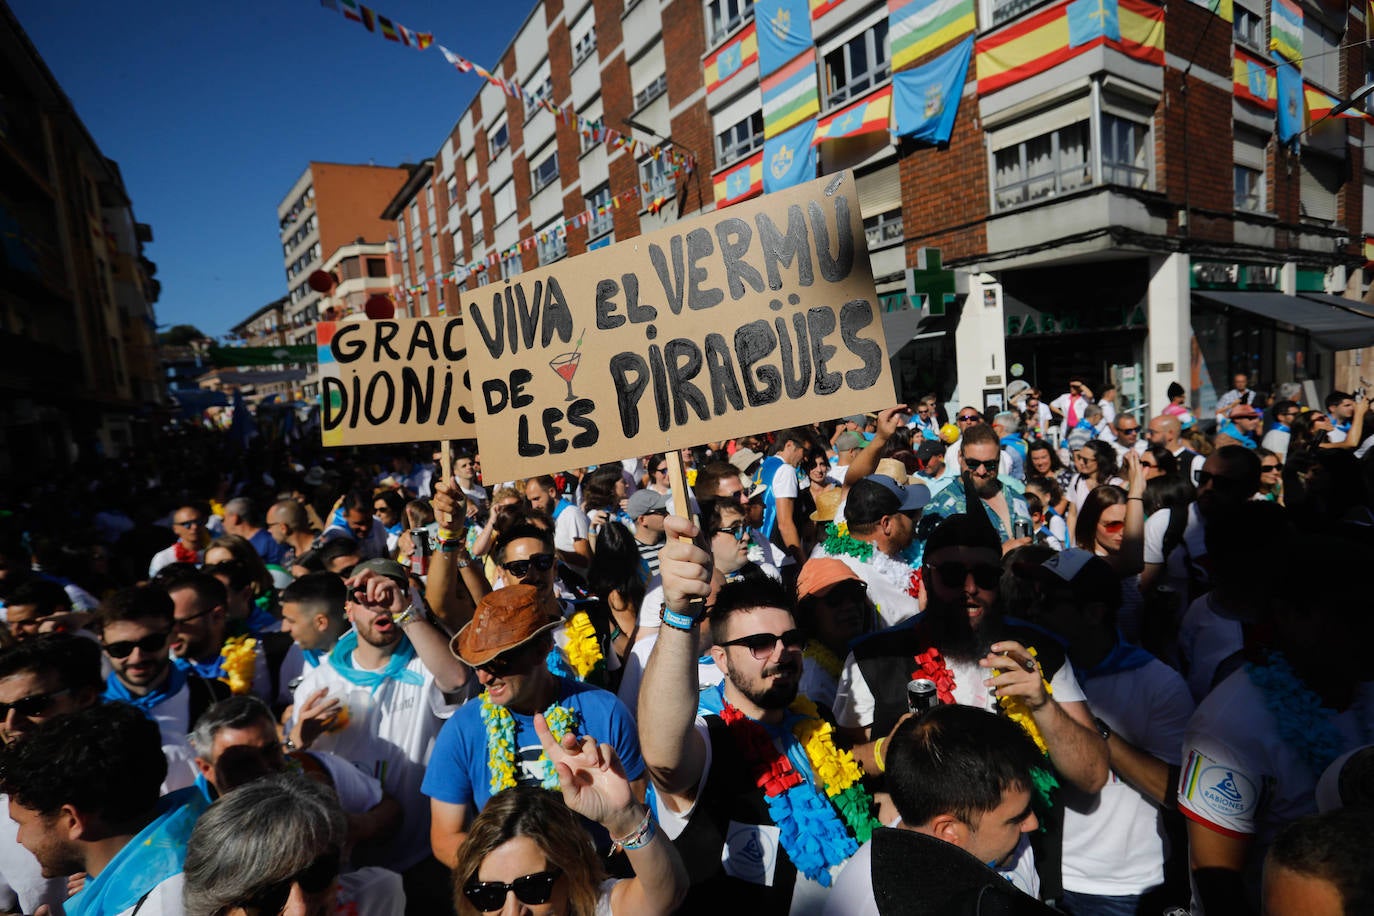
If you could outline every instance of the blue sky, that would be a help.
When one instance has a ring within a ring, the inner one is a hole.
[[[421,53],[390,42],[310,0],[255,0],[234,4],[138,0],[132,3],[98,3],[93,0],[9,0],[10,6],[106,156],[118,161],[138,220],[151,225],[155,240],[146,253],[157,265],[163,292],[156,308],[160,325],[191,323],[216,336],[287,290],[274,208],[311,160],[392,165],[434,155],[482,82],[449,67],[435,47]],[[491,3],[379,0],[376,11],[416,31],[428,31],[454,52],[490,67],[508,44],[536,0]]]

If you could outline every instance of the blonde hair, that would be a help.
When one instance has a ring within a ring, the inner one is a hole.
[[[569,916],[594,916],[600,886],[605,874],[590,837],[577,818],[566,806],[560,794],[529,786],[518,786],[503,791],[492,797],[474,821],[453,872],[455,906],[460,916],[479,916],[463,892],[464,885],[475,879],[484,858],[511,839],[523,836],[534,841],[543,854],[549,867],[561,869],[568,882]]]

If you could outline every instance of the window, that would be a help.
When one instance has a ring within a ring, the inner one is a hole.
[[[565,257],[567,253],[566,231],[561,222],[550,223],[537,236],[537,245],[540,266],[546,265]]]
[[[518,254],[501,258],[500,263],[501,275],[503,279],[509,279],[521,273],[523,269],[521,256]]]
[[[598,137],[596,130],[604,127],[603,119],[599,118],[594,121],[589,121],[580,135],[580,153],[584,154],[600,146],[602,141]]]
[[[397,240],[400,246],[404,249],[406,238],[406,227],[404,217],[402,217],[397,219],[396,232]]]
[[[483,215],[480,209],[471,215],[472,230],[472,238],[471,243],[475,252],[484,242],[484,232]]]
[[[1340,33],[1327,26],[1317,18],[1316,14],[1308,11],[1303,20],[1303,58],[1301,65],[1303,78],[1339,95],[1341,91],[1341,72]]]
[[[535,165],[531,172],[532,184],[532,192],[537,193],[552,182],[556,181],[559,175],[557,153],[553,151]]]
[[[1255,169],[1237,164],[1234,167],[1234,178],[1235,210],[1262,213],[1264,209],[1264,178],[1263,173]]]
[[[516,193],[513,180],[508,180],[492,195],[494,210],[494,224],[498,226],[515,213],[516,207]]]
[[[993,25],[999,24],[1013,18],[1041,2],[1043,0],[993,0]]]
[[[385,259],[379,258],[366,258],[366,276],[369,278],[384,278],[388,276],[387,268]]]
[[[729,164],[748,155],[762,147],[764,140],[762,111],[757,111],[717,135],[717,165]]]
[[[478,167],[475,152],[467,155],[464,159],[464,170],[466,181],[469,186],[476,182],[478,178]]]
[[[446,186],[447,198],[450,208],[458,203],[458,181],[456,176],[449,178]]]
[[[635,94],[634,107],[636,111],[643,108],[660,96],[666,91],[666,73],[661,73],[646,86]]]
[[[581,62],[592,56],[597,47],[597,38],[594,25],[575,42],[572,55],[574,68],[578,66]]]
[[[1265,212],[1267,208],[1265,181],[1267,157],[1267,135],[1254,131],[1243,129],[1240,125],[1236,125],[1234,137],[1234,204],[1236,211]]]
[[[611,231],[614,225],[613,210],[609,185],[603,185],[585,198],[586,205],[591,214],[591,218],[588,224],[588,240],[594,239]],[[603,208],[605,212],[597,212]]]
[[[1267,40],[1264,17],[1241,6],[1234,5],[1233,37],[1236,43],[1260,54],[1266,54]]]
[[[1073,124],[994,152],[994,207],[999,210],[1070,192],[1091,185],[1092,171],[1089,146],[1089,125],[1086,121]]]
[[[708,37],[708,46],[714,46],[730,33],[753,17],[753,0],[707,0],[705,13]]]
[[[534,87],[525,87],[530,97],[526,100],[525,107],[527,121],[541,110],[540,103],[546,100],[552,102],[553,90],[551,76],[546,75],[541,83]]]
[[[1300,178],[1301,214],[1306,219],[1334,222],[1337,218],[1337,199],[1342,183],[1344,164],[1343,159],[1324,155],[1304,148],[1301,153],[1301,174]]]
[[[420,224],[420,211],[419,202],[417,201],[412,203],[409,213],[410,213],[410,224],[413,229],[418,229]]]
[[[826,107],[832,109],[865,93],[888,78],[890,74],[888,35],[888,20],[884,17],[872,27],[826,54],[824,60]]]
[[[503,117],[489,132],[489,148],[490,154],[493,158],[509,146],[509,134],[508,125]]]
[[[1150,183],[1149,127],[1105,112],[1102,117],[1102,176],[1104,184],[1125,186],[1140,189],[1148,187]]]
[[[674,183],[667,173],[669,167],[665,157],[646,159],[640,162],[638,168],[644,206],[659,196],[672,196],[674,192]]]
[[[868,247],[871,250],[889,246],[902,241],[904,237],[904,229],[902,212],[899,208],[864,220],[864,226]]]

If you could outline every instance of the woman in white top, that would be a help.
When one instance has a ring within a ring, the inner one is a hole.
[[[634,916],[672,913],[683,899],[688,886],[687,874],[677,851],[657,827],[649,811],[636,800],[613,746],[568,733],[560,744],[554,741],[542,715],[535,715],[535,726],[546,756],[555,767],[563,793],[526,786],[511,787],[492,797],[471,825],[454,870],[455,906],[461,916],[505,910],[513,893],[520,911],[550,916]],[[608,881],[592,841],[575,814],[601,824],[625,851],[636,877]]]
[[[1065,494],[1076,511],[1080,510],[1088,494],[1097,487],[1105,485],[1122,486],[1124,481],[1117,476],[1118,462],[1115,450],[1107,443],[1101,440],[1093,439],[1084,443],[1075,450],[1073,457],[1076,472]],[[1091,545],[1079,544],[1083,549],[1091,549]]]

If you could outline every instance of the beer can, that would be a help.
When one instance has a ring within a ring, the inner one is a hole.
[[[427,575],[429,560],[432,553],[428,528],[421,527],[409,529],[412,541],[412,547],[410,559],[410,567],[412,572],[417,575],[423,576]]]
[[[910,711],[918,715],[922,714],[940,705],[936,685],[933,681],[923,678],[916,678],[907,683],[907,704]]]

